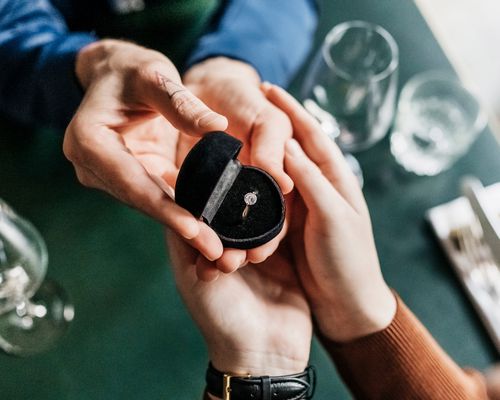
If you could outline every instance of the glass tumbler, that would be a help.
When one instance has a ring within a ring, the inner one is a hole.
[[[487,118],[476,98],[453,76],[439,71],[430,71],[413,76],[403,88],[398,104],[398,109],[396,119],[391,137],[391,151],[397,162],[407,170],[416,174],[430,176],[435,175],[447,169],[465,153],[486,125]]]
[[[378,25],[361,21],[348,21],[335,26],[327,35],[322,46],[314,58],[307,72],[301,92],[304,107],[320,121],[326,133],[335,140],[344,151],[354,152],[368,148],[384,137],[392,123],[395,111],[395,103],[397,88],[398,62],[398,48],[396,42],[388,32]]]

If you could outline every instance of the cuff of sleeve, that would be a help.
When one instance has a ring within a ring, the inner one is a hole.
[[[340,374],[351,390],[355,398],[386,399],[459,399],[487,399],[484,382],[479,374],[471,371],[467,374],[456,365],[439,346],[426,329],[405,305],[396,294],[397,310],[394,319],[388,327],[383,330],[347,343],[337,343],[319,335],[319,339],[332,358]]]
[[[69,123],[83,96],[83,91],[77,79],[75,72],[75,68],[76,56],[81,49],[89,44],[99,40],[94,35],[85,33],[73,33],[51,43],[44,50],[46,57],[45,63],[41,60],[43,64],[43,75],[46,80],[42,87],[42,101],[47,106],[39,108],[49,115],[39,115],[38,119],[42,121],[48,121],[50,125],[53,125],[59,128],[63,128]]]

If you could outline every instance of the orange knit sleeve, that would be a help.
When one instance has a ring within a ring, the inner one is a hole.
[[[473,370],[461,370],[441,348],[426,329],[405,305],[397,295],[397,309],[394,319],[386,329],[350,342],[340,344],[321,337],[319,339],[330,355],[343,379],[356,399],[414,400],[483,400],[488,398],[485,383],[481,374]]]

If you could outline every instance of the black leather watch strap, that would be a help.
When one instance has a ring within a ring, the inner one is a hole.
[[[246,377],[226,375],[213,367],[210,363],[206,373],[207,392],[219,398],[234,400],[293,400],[312,399],[315,387],[315,369],[311,366],[307,367],[304,372],[296,374],[281,376],[264,376],[256,377],[252,376]]]

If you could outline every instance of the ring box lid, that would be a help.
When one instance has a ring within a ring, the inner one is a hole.
[[[242,147],[242,142],[222,132],[211,132],[198,142],[189,152],[180,169],[176,184],[176,203],[188,210],[197,218],[202,217],[210,223],[216,210],[212,210],[224,195],[223,191],[229,189],[229,184],[233,182],[241,166],[236,159]],[[213,192],[219,184],[217,193]]]

